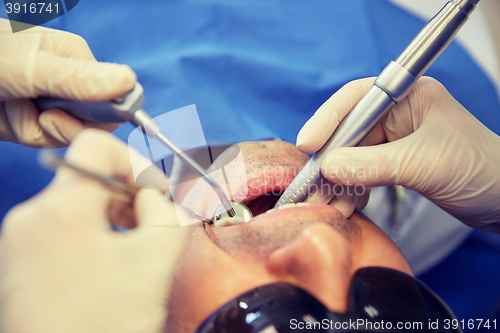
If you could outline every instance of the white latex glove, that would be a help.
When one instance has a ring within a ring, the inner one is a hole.
[[[311,204],[327,204],[335,208],[341,212],[344,217],[349,218],[353,213],[356,210],[360,211],[367,205],[372,187],[360,186],[354,187],[352,182],[349,181],[342,185],[338,183],[330,187],[330,191],[312,193],[304,202]]]
[[[127,206],[118,196],[99,183],[62,166],[51,184],[46,189],[29,201],[14,208],[5,219],[0,240],[0,333],[81,333],[98,332],[103,333],[160,332],[165,321],[166,313],[165,308],[170,276],[182,247],[188,229],[180,227],[174,206],[163,198],[160,191],[151,189],[140,189],[132,203]],[[89,170],[116,177],[134,184],[127,147],[102,131],[86,130],[75,139],[68,151],[66,159]],[[137,227],[125,233],[117,233],[110,230],[107,225],[108,218],[118,224],[116,213],[110,215],[110,210],[120,213],[129,208],[133,213]],[[158,180],[165,182],[163,174],[158,170]]]
[[[500,233],[500,138],[481,123],[453,98],[443,86],[434,79],[424,77],[420,79],[410,94],[391,111],[363,142],[364,147],[344,148],[336,149],[326,156],[323,162],[323,175],[332,182],[344,184],[348,181],[352,184],[362,184],[366,186],[399,185],[418,191],[442,208],[468,225]],[[374,77],[350,82],[331,97],[304,126],[298,135],[297,144],[298,149],[306,153],[316,152],[323,145],[337,126],[374,83]],[[350,171],[344,173],[339,170]]]
[[[66,32],[40,27],[36,27],[13,34],[8,20],[0,18],[0,140],[13,142],[33,147],[58,147],[67,146],[80,131],[87,127],[98,127],[109,131],[115,129],[119,124],[109,124],[105,125],[80,121],[59,110],[49,110],[40,114],[34,105],[29,99],[41,96],[47,96],[86,101],[103,101],[113,99],[124,94],[132,89],[136,80],[135,74],[128,66],[106,63],[99,63],[95,59],[85,40],[79,36]]]

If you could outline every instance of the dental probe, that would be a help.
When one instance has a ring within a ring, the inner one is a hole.
[[[325,183],[329,183],[323,176],[320,169],[324,157],[334,149],[341,147],[353,147],[358,145],[396,104],[402,101],[408,94],[422,75],[449,44],[476,6],[479,0],[451,0],[442,8],[440,12],[429,21],[395,61],[391,62],[380,74],[371,88],[340,124],[326,143],[306,164],[294,179],[275,205],[277,209],[288,203],[295,203],[304,201],[309,195],[310,190],[321,189]]]
[[[96,173],[85,169],[81,167],[66,161],[55,153],[47,150],[42,150],[38,156],[39,164],[49,170],[56,171],[59,167],[63,166],[79,173],[84,176],[98,181],[113,191],[123,194],[129,198],[134,197],[138,190],[138,189],[118,179]]]
[[[146,111],[141,108],[144,101],[144,95],[142,86],[136,81],[134,89],[128,93],[112,101],[100,102],[84,102],[57,98],[45,97],[41,97],[33,100],[39,111],[42,112],[51,109],[60,109],[80,119],[100,123],[111,123],[124,122],[128,121],[137,127],[141,126],[149,137],[155,138],[175,154],[200,177],[201,177],[214,189],[230,217],[236,216],[230,201],[214,178],[210,175],[194,160],[171,142],[167,137],[162,134],[159,126]]]
[[[66,167],[79,173],[84,176],[97,181],[116,192],[124,195],[128,198],[133,198],[139,189],[126,183],[122,180],[88,170],[67,161],[62,158],[55,153],[47,150],[42,150],[38,156],[39,163],[45,168],[49,170],[55,171],[60,167]],[[204,222],[212,223],[212,221],[203,217],[198,215],[188,208],[180,205],[190,216]]]

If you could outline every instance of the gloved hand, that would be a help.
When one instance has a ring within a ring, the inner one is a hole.
[[[324,176],[332,182],[343,184],[361,184],[365,186],[400,185],[420,192],[440,207],[468,225],[488,230],[500,232],[500,138],[481,123],[453,98],[442,85],[433,79],[424,77],[420,79],[410,94],[394,108],[387,115],[364,140],[361,147],[335,149],[324,158],[322,171]],[[298,135],[297,144],[298,149],[305,153],[315,152],[323,145],[337,126],[374,83],[374,78],[351,81],[331,97],[304,126]]]
[[[166,202],[159,190],[140,189],[132,203],[125,204],[122,198],[96,181],[86,178],[68,168],[61,167],[52,183],[42,192],[32,199],[14,208],[5,218],[0,239],[0,331],[5,333],[16,332],[29,333],[34,332],[69,333],[108,332],[112,333],[149,332],[160,332],[166,317],[165,308],[170,276],[183,245],[185,236],[189,229],[180,227],[173,204]],[[86,130],[73,141],[66,156],[67,160],[86,169],[122,179],[133,184],[133,179],[127,147],[102,131]],[[120,223],[124,211],[131,210],[138,227],[123,233],[112,232],[107,225],[108,220]],[[165,184],[164,174],[157,169],[156,176],[150,173],[147,178],[155,180],[150,184]]]
[[[111,131],[120,124],[97,124],[78,120],[60,110],[49,110],[40,114],[34,105],[29,99],[41,96],[48,96],[87,101],[103,101],[113,99],[124,94],[133,88],[136,80],[135,74],[128,66],[97,62],[84,39],[71,33],[41,27],[37,27],[13,34],[8,20],[0,18],[0,140],[13,142],[33,147],[58,147],[67,146],[80,131],[87,127],[95,127]]]

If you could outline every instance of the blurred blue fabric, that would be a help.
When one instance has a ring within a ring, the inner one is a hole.
[[[321,104],[340,87],[351,80],[379,74],[389,61],[395,59],[425,23],[384,0],[317,1],[313,2],[299,1],[244,0],[180,1],[82,0],[74,9],[46,26],[69,31],[81,35],[86,39],[98,60],[128,64],[135,70],[146,93],[145,109],[155,116],[191,104],[196,104],[207,142],[233,142],[278,137],[293,142],[300,128]],[[479,318],[493,318],[500,314],[500,287],[500,248],[488,245],[500,242],[499,235],[488,235],[489,240],[482,244],[483,233],[475,232],[454,255],[421,277],[444,298],[460,319]],[[459,45],[454,41],[425,74],[437,79],[445,85],[452,95],[489,128],[500,135],[500,105],[493,85]],[[1,168],[0,216],[4,216],[8,209],[34,195],[50,181],[52,174],[41,169],[36,162],[36,150],[8,143],[0,143],[2,153]],[[124,141],[133,128],[125,123],[114,133]]]

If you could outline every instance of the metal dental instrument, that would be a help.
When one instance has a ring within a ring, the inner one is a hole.
[[[47,150],[43,150],[39,153],[38,157],[40,165],[49,170],[56,171],[59,167],[63,166],[75,171],[87,177],[98,181],[106,186],[112,190],[125,195],[128,197],[134,197],[138,190],[138,189],[118,179],[103,175],[87,170],[76,165],[66,161],[57,154],[53,152]]]
[[[235,201],[231,201],[231,203],[236,212],[236,216],[240,218],[238,222],[233,224],[245,223],[249,221],[254,217],[250,209],[243,203]],[[211,221],[211,223],[217,226],[217,222],[223,220],[223,218],[228,217],[227,212],[222,205],[217,208]]]
[[[449,44],[475,8],[480,0],[451,0],[442,8],[440,12],[429,21],[395,61],[391,62],[380,74],[372,87],[340,124],[326,143],[308,162],[295,178],[276,204],[274,208],[279,208],[284,204],[304,201],[310,195],[310,190],[321,189],[325,183],[331,184],[321,175],[320,168],[324,157],[332,150],[341,147],[353,147],[358,145],[383,118],[391,108],[404,99],[411,90],[417,81],[434,61]]]
[[[134,89],[125,95],[112,101],[95,103],[91,102],[83,102],[64,99],[45,97],[41,97],[33,100],[39,111],[42,112],[51,109],[60,109],[80,119],[100,123],[111,123],[124,122],[128,121],[137,127],[141,126],[148,136],[158,140],[181,159],[181,161],[193,170],[197,175],[201,177],[214,189],[230,217],[235,215],[234,208],[220,186],[211,175],[208,174],[198,163],[176,146],[166,137],[161,132],[159,126],[146,111],[141,108],[144,101],[144,95],[142,86],[136,81]]]
[[[55,171],[60,167],[66,167],[79,173],[89,178],[96,180],[112,190],[124,195],[128,198],[133,198],[138,191],[138,188],[130,185],[119,179],[93,172],[71,163],[65,160],[55,153],[47,150],[42,150],[39,154],[39,163],[45,168],[49,170]],[[204,222],[212,223],[212,221],[201,216],[195,213],[186,207],[180,206],[192,217]]]

